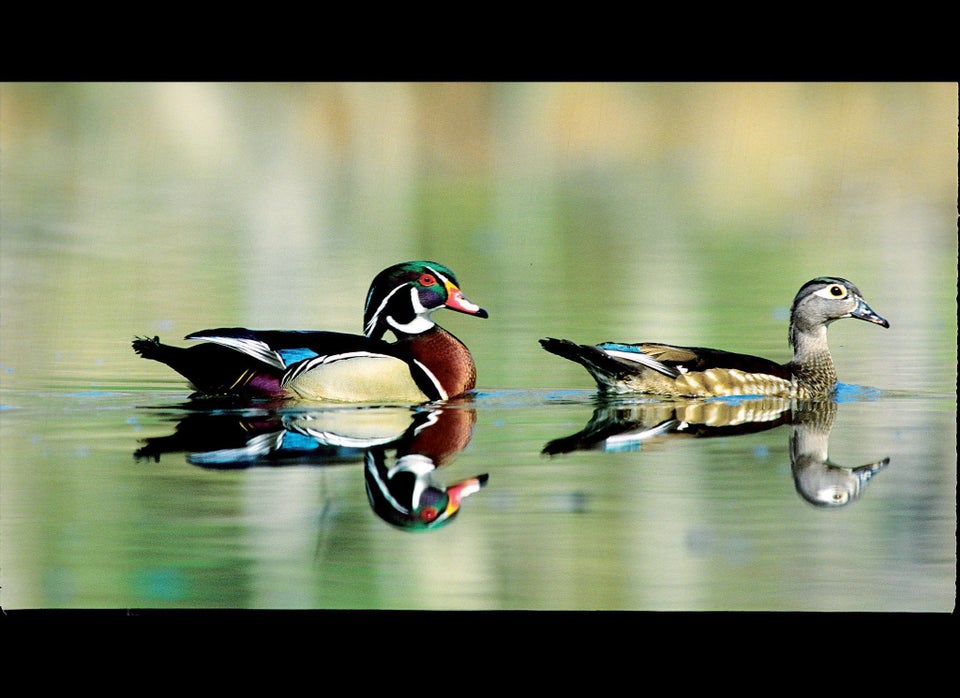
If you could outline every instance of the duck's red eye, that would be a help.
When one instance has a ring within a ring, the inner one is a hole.
[[[423,286],[427,287],[435,285],[437,283],[436,279],[433,275],[428,273],[423,273],[419,278],[419,283]]]
[[[433,522],[439,516],[440,512],[436,507],[426,507],[419,513],[419,517],[422,522],[427,523]]]

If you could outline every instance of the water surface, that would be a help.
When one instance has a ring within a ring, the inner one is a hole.
[[[4,85],[3,90],[0,393],[0,602],[4,608],[98,608],[953,611],[956,574],[956,87],[916,86],[446,86]],[[466,294],[491,312],[488,320],[441,312],[436,319],[470,345],[480,371],[476,395],[441,408],[197,404],[179,377],[131,352],[132,336],[157,334],[169,343],[206,326],[359,330],[366,286],[377,271],[395,261],[434,258],[454,268]],[[541,336],[706,345],[786,360],[788,305],[802,282],[825,273],[851,278],[890,329],[845,319],[830,327],[830,342],[843,386],[832,409],[810,415],[791,405],[677,404],[644,399],[600,400],[583,370],[539,349]],[[403,512],[408,491],[389,467],[411,452],[438,466],[414,472],[437,508]],[[426,424],[450,448],[420,452],[408,429]],[[443,516],[452,489],[477,478],[450,519]]]

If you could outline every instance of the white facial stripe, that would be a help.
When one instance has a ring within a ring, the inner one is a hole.
[[[365,335],[370,336],[378,323],[379,316],[386,306],[392,296],[406,286],[405,283],[397,286],[388,294],[384,298],[380,305],[372,316],[365,329]]]
[[[848,294],[847,288],[838,283],[826,287],[814,292],[814,295],[831,300],[836,300],[845,298]],[[837,288],[841,289],[840,295],[836,295],[830,291]]]
[[[389,326],[407,334],[419,334],[428,330],[434,327],[435,323],[430,319],[430,315],[440,307],[430,309],[426,308],[420,303],[418,290],[411,286],[411,304],[416,316],[410,322],[403,324],[399,323],[391,315],[386,318]]]
[[[427,266],[428,269],[438,278],[443,281],[444,285],[450,283],[450,280],[444,275],[431,267]]]
[[[411,305],[414,311],[417,316],[428,314],[433,311],[432,309],[428,309],[423,306],[419,299],[419,293],[416,287],[410,287]]]
[[[416,316],[411,322],[404,324],[399,323],[389,316],[386,319],[387,324],[392,328],[408,334],[418,334],[426,331],[434,327],[435,323],[430,319],[430,315],[445,306],[439,306],[435,308],[425,308],[419,300],[419,290],[415,287],[410,287],[411,305]],[[384,299],[365,327],[365,335],[370,336],[376,326],[381,315],[392,296],[405,287],[408,283],[403,283],[394,288]],[[430,266],[425,267],[446,286],[453,284],[448,277]],[[461,295],[461,301],[466,308],[478,311],[480,307],[466,301]]]

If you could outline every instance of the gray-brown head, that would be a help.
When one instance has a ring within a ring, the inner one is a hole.
[[[888,328],[890,323],[871,309],[856,286],[849,281],[839,277],[818,277],[805,283],[796,294],[791,309],[791,317],[789,333],[789,344],[796,348],[801,334],[818,334],[819,329],[825,327],[835,320],[852,317],[870,322]]]

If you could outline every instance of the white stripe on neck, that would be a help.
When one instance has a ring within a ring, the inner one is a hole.
[[[445,400],[449,397],[441,385],[439,381],[436,377],[423,363],[418,360],[414,359],[414,362],[420,367],[436,388],[441,400]]]

